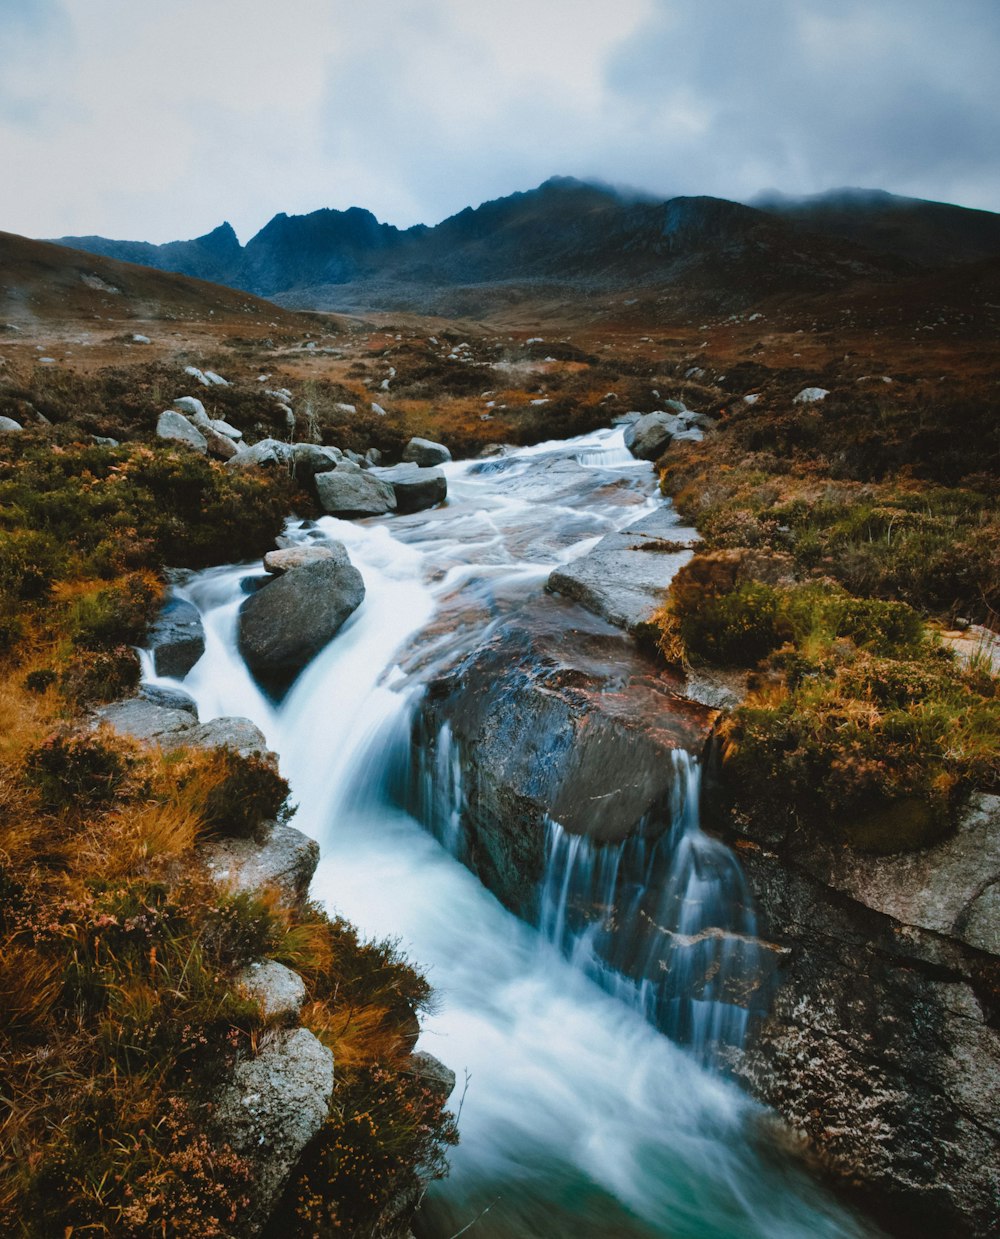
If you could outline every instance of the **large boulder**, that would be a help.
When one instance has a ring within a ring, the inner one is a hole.
[[[205,636],[200,613],[191,602],[175,597],[167,601],[149,633],[148,644],[152,651],[155,670],[158,675],[181,678],[187,674],[201,657],[205,649]]]
[[[213,879],[234,894],[277,894],[283,902],[295,907],[305,899],[319,859],[319,847],[316,841],[286,823],[277,823],[263,841],[247,837],[210,837],[199,846],[199,853]]]
[[[23,426],[15,420],[5,416],[0,416],[0,435],[14,434],[23,430]]]
[[[160,414],[157,424],[156,431],[158,437],[169,442],[183,444],[203,454],[208,452],[208,443],[203,433],[181,414],[173,410],[166,410]]]
[[[246,599],[239,611],[239,647],[250,669],[264,680],[287,681],[312,659],[332,638],[364,599],[365,589],[361,574],[352,565],[330,560],[322,560],[286,571]]]
[[[397,513],[403,515],[431,508],[443,502],[447,496],[447,482],[444,472],[440,469],[404,463],[391,468],[374,468],[373,471],[380,480],[389,483],[395,495]]]
[[[344,459],[343,453],[336,447],[305,443],[297,443],[292,446],[292,461],[296,478],[302,484],[306,484],[317,474],[332,470]]]
[[[237,984],[243,993],[259,1004],[262,1016],[268,1020],[286,1020],[297,1019],[306,1000],[306,987],[301,976],[277,961],[268,959],[252,962],[237,975]]]
[[[625,445],[637,459],[655,461],[663,453],[676,435],[688,428],[677,414],[665,412],[652,412],[641,417],[625,429],[624,439]]]
[[[441,444],[418,437],[413,437],[407,444],[402,455],[402,461],[425,467],[440,465],[453,459],[448,448]]]
[[[355,463],[345,460],[331,471],[316,474],[314,479],[320,504],[325,512],[338,517],[359,517],[383,515],[396,511],[396,497],[392,487],[368,471],[363,471]]]
[[[328,1117],[334,1089],[334,1060],[332,1052],[305,1028],[297,1028],[265,1036],[256,1055],[240,1060],[217,1098],[212,1127],[217,1138],[251,1161],[254,1171],[249,1188],[251,1199],[250,1209],[240,1219],[240,1234],[250,1238],[259,1235],[270,1219],[303,1152],[324,1125]]]

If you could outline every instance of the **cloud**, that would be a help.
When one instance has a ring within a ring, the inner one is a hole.
[[[279,12],[270,0],[167,0],[156,7],[101,0],[7,0],[0,9],[5,64],[0,73],[0,227],[40,235],[91,232],[158,240],[194,235],[229,217],[244,239],[276,212],[363,205],[396,223],[433,222],[465,205],[534,185],[554,173],[601,177],[667,194],[687,191],[745,198],[768,186],[801,193],[842,184],[862,184],[1000,209],[1000,163],[995,124],[1000,96],[995,67],[1000,41],[1000,4],[986,0],[753,0],[365,0],[288,0]]]

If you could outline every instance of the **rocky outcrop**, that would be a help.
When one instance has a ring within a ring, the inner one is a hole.
[[[700,415],[686,409],[680,412],[657,411],[642,416],[626,427],[624,438],[625,445],[637,459],[656,461],[674,439],[699,441],[704,435],[699,424],[701,420]]]
[[[425,770],[454,756],[467,773],[461,789],[462,853],[484,882],[509,908],[533,921],[544,862],[548,822],[554,818],[567,831],[601,841],[619,841],[635,830],[646,816],[664,811],[676,775],[671,750],[702,751],[712,731],[717,712],[684,699],[682,682],[644,657],[622,632],[579,609],[544,597],[507,620],[488,642],[432,683],[418,716],[416,742]],[[413,788],[416,807],[424,821],[440,810],[436,805],[420,802],[420,787]],[[442,752],[443,745],[455,746],[455,755]]]
[[[204,631],[199,611],[193,604],[179,597],[168,599],[151,629],[148,638],[148,646],[152,652],[154,665],[157,675],[181,678],[187,674],[204,653],[205,645]]]
[[[1000,1230],[1000,934],[996,912],[1000,887],[1000,797],[976,796],[954,836],[921,852],[892,856],[863,856],[805,831],[787,838],[740,833],[721,827],[738,852],[757,903],[762,931],[786,950],[770,1014],[756,1028],[745,1055],[733,1064],[738,1077],[801,1132],[831,1170],[894,1233],[909,1236],[988,1236]]]
[[[248,665],[257,676],[272,680],[287,679],[294,675],[328,643],[364,599],[365,591],[361,574],[348,562],[324,558],[282,573],[246,599],[239,611],[239,648]]]
[[[403,451],[402,458],[403,463],[411,463],[423,467],[436,466],[452,460],[450,449],[441,444],[418,437],[410,439]]]
[[[320,505],[329,514],[343,518],[385,515],[396,510],[396,498],[392,487],[352,461],[344,460],[333,470],[316,474],[314,480]]]
[[[690,559],[693,547],[700,539],[695,530],[684,526],[671,505],[666,504],[651,513],[641,514],[624,529],[607,535],[587,554],[554,570],[547,581],[546,589],[576,601],[609,622],[632,632],[642,629],[665,601],[670,582],[680,567]]]
[[[325,1124],[333,1096],[334,1080],[334,1055],[309,1030],[298,1028],[267,1035],[257,1054],[238,1062],[228,1083],[217,1098],[213,1124],[219,1138],[253,1163],[254,1172],[250,1185],[251,1207],[241,1221],[241,1235],[258,1236],[272,1215],[304,1150]]]
[[[392,488],[396,503],[396,510],[399,515],[410,514],[436,506],[445,501],[447,494],[447,483],[445,475],[441,469],[404,463],[391,468],[373,468],[372,473]]]

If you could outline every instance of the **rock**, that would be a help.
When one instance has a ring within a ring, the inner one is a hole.
[[[324,1125],[328,1116],[334,1088],[334,1055],[308,1029],[298,1028],[266,1035],[256,1056],[239,1060],[230,1079],[218,1095],[212,1122],[215,1136],[251,1161],[255,1170],[250,1184],[251,1204],[248,1213],[241,1217],[239,1234],[257,1237],[270,1219],[304,1150]]]
[[[335,561],[342,566],[350,563],[349,557],[343,542],[331,542],[329,543],[306,543],[267,552],[263,561],[265,569],[271,574],[278,575],[296,568],[323,561]]]
[[[96,445],[110,447],[116,447],[120,446],[119,440],[105,436],[91,435],[91,439]]]
[[[504,456],[507,451],[505,445],[497,443],[492,443],[484,446],[477,454],[476,460],[484,460]]]
[[[136,344],[147,345],[151,343],[150,337],[139,333],[134,333],[132,336],[132,342]]]
[[[169,598],[150,630],[148,644],[152,651],[154,667],[158,675],[181,678],[187,674],[201,657],[205,649],[205,637],[200,613],[192,603],[177,597]]]
[[[408,443],[403,452],[402,459],[403,463],[411,463],[426,467],[438,465],[451,461],[452,457],[448,448],[441,444],[414,436]]]
[[[624,437],[625,446],[639,459],[654,461],[660,457],[674,437],[688,428],[675,413],[653,412],[640,417],[637,421],[626,427]]]
[[[235,457],[238,453],[238,448],[233,439],[217,432],[209,423],[200,430],[207,443],[208,454],[215,459],[227,461]]]
[[[184,711],[193,716],[193,720],[197,721],[198,716],[197,705],[193,697],[182,689],[150,684],[144,684],[139,687],[138,695],[142,700],[150,702],[154,705],[174,711]]]
[[[210,427],[219,434],[236,441],[242,440],[244,433],[221,418],[210,419]]]
[[[461,810],[463,859],[504,904],[530,921],[535,919],[551,819],[571,834],[585,834],[599,842],[621,842],[651,813],[662,814],[675,780],[674,749],[701,753],[713,731],[717,712],[683,698],[683,680],[645,657],[626,634],[578,608],[542,597],[522,608],[495,631],[488,642],[438,678],[422,700],[414,739],[424,771],[439,761],[455,761],[464,773]],[[427,811],[420,801],[420,772],[415,770],[412,806],[426,822]],[[439,753],[443,742],[451,746],[450,754]]]
[[[293,462],[293,449],[291,445],[278,440],[268,438],[259,441],[231,458],[227,466],[231,468],[289,468]]]
[[[206,453],[209,446],[204,435],[181,414],[173,410],[168,410],[161,413],[157,423],[156,432],[158,437],[165,440],[186,445],[202,453]]]
[[[370,447],[365,454],[365,459],[370,466],[378,466],[382,464],[383,460],[383,454],[378,448]]]
[[[174,400],[174,407],[185,415],[193,419],[200,418],[207,422],[209,421],[203,402],[193,397],[187,396],[183,396]]]
[[[23,431],[23,426],[15,420],[5,416],[0,416],[0,435],[17,433]]]
[[[251,720],[236,716],[222,716],[196,726],[176,742],[186,745],[204,748],[227,748],[246,758],[253,757],[263,759],[276,773],[278,769],[278,756],[267,747],[266,739],[261,731]]]
[[[184,373],[194,378],[200,383],[205,386],[211,386],[210,382],[203,372],[199,368],[192,366],[185,366]]]
[[[369,463],[366,457],[352,450],[348,449],[343,454],[347,460],[355,464],[362,469],[369,469]]]
[[[396,498],[392,487],[368,472],[363,472],[352,462],[344,461],[331,471],[316,474],[314,479],[320,504],[325,512],[340,517],[359,517],[383,515],[396,510]]]
[[[820,402],[824,400],[830,393],[828,389],[824,389],[820,387],[806,387],[799,392],[794,398],[793,403],[798,404]]]
[[[328,559],[301,566],[286,572],[246,599],[239,611],[239,647],[248,665],[256,675],[273,679],[286,679],[298,672],[329,642],[364,599],[365,591],[361,574],[351,565]]]
[[[456,1082],[456,1073],[427,1052],[420,1051],[410,1055],[409,1063],[414,1074],[424,1086],[444,1101],[454,1092]]]
[[[296,478],[303,484],[307,484],[316,474],[332,470],[344,459],[343,455],[338,448],[304,443],[295,443],[292,448],[292,462]]]
[[[664,603],[667,589],[676,572],[691,558],[692,548],[700,539],[695,529],[684,526],[671,505],[665,504],[653,512],[641,515],[624,529],[607,535],[588,553],[554,570],[547,580],[546,589],[573,599],[612,624],[634,632],[641,629]]]
[[[199,852],[213,878],[235,894],[275,891],[284,902],[294,905],[299,903],[307,896],[309,885],[319,860],[319,845],[298,830],[284,823],[277,823],[262,843],[250,838],[224,837],[211,838],[199,845]]]
[[[377,477],[391,486],[395,496],[397,513],[401,515],[412,513],[436,506],[447,498],[447,482],[444,472],[438,468],[421,467],[414,464],[401,464],[391,468],[377,468],[373,470]]]
[[[740,834],[722,820],[719,827],[737,846],[764,933],[787,950],[770,1012],[754,1030],[745,1054],[733,1064],[737,1077],[808,1139],[825,1162],[895,1234],[977,1236],[997,1233],[1000,1222],[1000,1036],[991,1017],[991,994],[1000,979],[996,920],[985,926],[980,917],[1000,882],[1000,796],[975,796],[952,837],[920,852],[878,857],[857,854],[806,828],[784,839],[742,822]]]
[[[230,383],[218,374],[207,369],[204,373],[204,377],[210,385],[229,387]]]
[[[249,965],[240,972],[236,978],[239,989],[260,1005],[262,1016],[267,1020],[288,1020],[297,1019],[306,1000],[306,987],[300,975],[274,960],[260,960]]]
[[[105,723],[121,734],[146,743],[155,743],[169,748],[172,743],[184,743],[183,734],[192,729],[194,722],[190,713],[184,709],[167,708],[145,699],[138,697],[99,707],[94,714],[96,723]]]

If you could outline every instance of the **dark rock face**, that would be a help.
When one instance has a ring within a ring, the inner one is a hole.
[[[574,600],[612,624],[634,632],[649,622],[654,612],[663,605],[669,584],[676,572],[691,557],[691,547],[700,539],[695,530],[684,526],[671,506],[665,505],[653,512],[641,515],[625,529],[607,535],[587,554],[555,570],[549,577],[546,589]]]
[[[392,486],[346,460],[333,470],[316,474],[314,479],[320,504],[325,512],[342,518],[384,515],[396,511],[396,499]]]
[[[403,462],[415,464],[424,467],[428,467],[443,464],[452,459],[449,449],[441,444],[414,436],[407,444],[402,456]]]
[[[435,468],[423,467],[413,464],[401,464],[392,468],[372,469],[377,477],[391,486],[395,496],[397,514],[403,515],[425,510],[445,501],[447,494],[447,480],[442,470]]]
[[[1000,880],[1000,797],[977,798],[955,836],[925,851],[901,856],[863,857],[810,838],[761,839],[732,836],[757,902],[762,931],[787,950],[773,1007],[754,1035],[735,1072],[760,1098],[778,1109],[892,1233],[910,1236],[987,1236],[1000,1230],[1000,1040],[997,999],[1000,977],[996,921],[982,915]]]
[[[180,598],[173,598],[168,600],[151,630],[149,636],[149,645],[153,653],[154,666],[158,675],[180,678],[187,674],[204,653],[205,646],[204,631],[200,614],[193,604]]]
[[[352,566],[333,559],[307,564],[284,573],[247,598],[239,612],[239,647],[248,665],[254,673],[267,679],[278,680],[290,678],[324,647],[364,599],[365,589],[360,573]]]
[[[444,724],[466,767],[464,815],[466,851],[471,867],[510,909],[533,920],[545,855],[547,822],[551,816],[571,833],[586,834],[599,841],[620,840],[636,829],[645,815],[664,806],[675,778],[670,753],[678,747],[700,753],[711,732],[718,713],[682,698],[681,683],[643,657],[623,634],[585,612],[544,599],[520,611],[487,643],[432,685],[417,721],[417,742],[425,763],[435,762]]]

